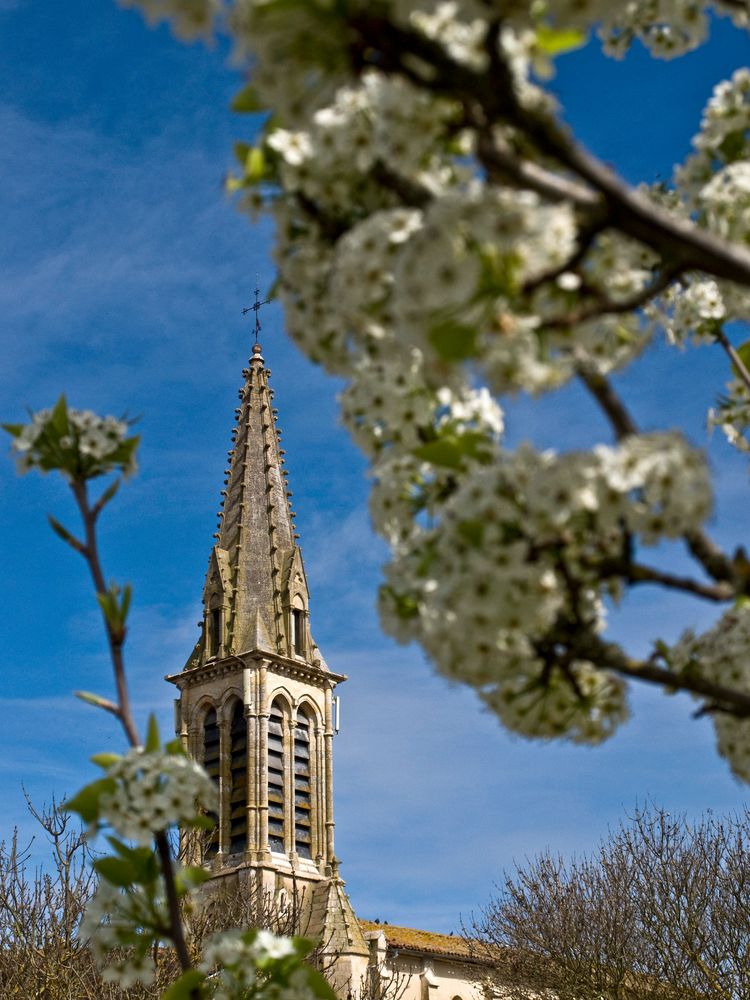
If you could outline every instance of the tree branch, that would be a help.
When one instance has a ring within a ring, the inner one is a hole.
[[[716,602],[725,602],[731,600],[734,595],[734,590],[728,583],[720,582],[713,584],[704,584],[691,578],[673,574],[648,566],[640,564],[632,564],[627,570],[625,574],[629,582],[634,584],[643,583],[652,583],[661,585],[668,588],[683,591]]]
[[[620,647],[613,643],[607,642],[590,632],[577,637],[571,648],[573,653],[617,674],[646,682],[669,690],[684,691],[706,698],[716,706],[738,718],[750,718],[750,694],[716,683],[698,675],[683,673],[677,674],[667,668],[658,666],[652,661],[639,661],[628,657]]]
[[[489,24],[486,46],[489,69],[476,71],[451,59],[442,45],[418,32],[397,26],[384,18],[360,12],[348,21],[352,32],[351,58],[354,69],[360,72],[374,63],[382,72],[401,74],[421,87],[462,101],[474,128],[485,135],[496,124],[510,124],[535,145],[541,154],[553,159],[588,184],[588,189],[572,188],[569,195],[561,195],[566,178],[549,183],[548,194],[558,199],[569,196],[574,203],[603,208],[607,224],[647,245],[684,270],[694,269],[745,285],[750,285],[750,252],[695,226],[692,222],[669,213],[626,184],[622,179],[574,140],[569,131],[548,114],[522,105],[517,98],[513,77],[496,42],[499,22]],[[512,169],[507,156],[498,155],[497,162],[504,170]],[[428,68],[426,72],[416,70],[411,57],[415,57]],[[484,155],[491,151],[490,145],[482,147]]]
[[[637,434],[639,430],[629,411],[606,377],[590,365],[582,361],[577,367],[576,371],[579,378],[595,399],[606,416],[613,429],[616,439],[620,441],[629,436]]]

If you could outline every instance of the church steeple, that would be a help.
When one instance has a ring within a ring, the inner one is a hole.
[[[214,829],[199,841],[185,833],[184,845],[190,860],[206,865],[220,884],[256,891],[283,911],[293,899],[301,933],[321,938],[324,951],[333,941],[341,996],[360,975],[352,972],[357,962],[366,962],[368,951],[340,879],[334,848],[333,787],[333,745],[336,728],[334,689],[345,677],[329,670],[311,636],[308,617],[309,593],[294,523],[268,372],[257,337],[242,385],[225,481],[223,506],[205,580],[201,636],[183,671],[168,677],[181,693],[176,703],[176,727],[186,751],[206,768],[220,790]]]
[[[329,877],[336,867],[333,844],[332,749],[335,726],[333,690],[345,677],[329,670],[311,636],[309,625],[309,593],[291,506],[268,372],[257,341],[243,378],[216,539],[210,555],[203,593],[204,611],[200,637],[183,671],[168,678],[179,688],[178,728],[186,749],[208,769],[220,786],[220,810],[214,838],[203,847],[203,857],[218,873],[241,866],[260,865],[268,870],[305,872],[309,878]]]
[[[189,665],[257,649],[288,656],[301,656],[313,663],[321,658],[309,632],[309,595],[288,491],[276,411],[260,344],[256,343],[248,366],[243,372],[244,382],[240,396],[226,476],[215,546],[210,556],[203,597],[204,605],[203,633]]]

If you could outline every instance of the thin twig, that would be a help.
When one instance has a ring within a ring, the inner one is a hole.
[[[118,635],[104,616],[117,693],[118,715],[131,746],[136,747],[141,743],[132,713],[125,671],[122,649],[125,639],[125,629]],[[107,589],[99,555],[96,533],[96,518],[89,504],[87,485],[85,480],[73,480],[72,490],[83,520],[86,540],[86,548],[85,559],[88,564],[97,595],[103,596],[107,593]]]
[[[722,329],[718,329],[714,334],[715,339],[722,347],[729,357],[733,364],[738,375],[749,391],[750,389],[750,372],[735,348],[728,339]]]
[[[683,271],[683,266],[674,262],[664,267],[649,285],[626,299],[615,300],[603,295],[583,304],[576,309],[567,314],[543,320],[543,327],[548,328],[567,328],[593,318],[609,314],[620,314],[632,312],[641,308],[657,295],[666,289]]]

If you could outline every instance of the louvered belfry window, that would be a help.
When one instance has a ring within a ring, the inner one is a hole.
[[[220,776],[220,733],[215,709],[211,708],[205,715],[203,727],[203,765],[208,774],[218,787]],[[217,853],[219,845],[219,835],[218,816],[214,813],[209,813],[209,817],[217,824],[206,835],[204,855],[207,859],[214,857]]]
[[[285,836],[284,765],[284,718],[280,705],[274,701],[271,707],[268,723],[268,833],[269,847],[272,851],[285,852]]]
[[[247,728],[243,705],[237,701],[234,707],[231,719],[230,736],[230,810],[229,849],[230,853],[244,852],[247,847],[247,809],[248,801],[247,778]]]
[[[309,717],[300,711],[294,733],[294,794],[295,840],[296,850],[300,857],[312,858],[311,829],[311,818],[310,723]]]

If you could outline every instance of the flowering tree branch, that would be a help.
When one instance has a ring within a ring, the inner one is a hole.
[[[750,344],[734,343],[736,325],[750,317],[750,72],[741,68],[710,95],[689,156],[662,185],[633,187],[584,147],[561,119],[554,96],[542,87],[558,56],[596,35],[607,54],[621,55],[637,40],[656,56],[673,58],[702,44],[710,30],[709,10],[729,16],[740,31],[750,27],[747,4],[717,1],[698,5],[550,0],[546,4],[464,0],[434,4],[395,0],[249,0],[131,0],[190,35],[209,34],[221,23],[248,57],[249,81],[236,99],[237,110],[270,110],[257,145],[239,147],[239,170],[228,185],[250,209],[266,208],[275,219],[279,293],[290,334],[308,356],[347,383],[341,397],[343,421],[372,464],[372,522],[392,549],[379,599],[384,629],[401,641],[419,641],[442,675],[470,684],[507,727],[525,736],[595,743],[610,736],[627,714],[625,678],[690,691],[710,711],[720,751],[743,780],[750,781],[750,730],[747,718],[750,563],[740,545],[730,556],[704,530],[713,506],[711,467],[700,450],[674,430],[642,432],[613,384],[613,375],[631,365],[650,363],[644,348],[660,334],[681,347],[718,343],[732,361],[732,379],[709,416],[735,448],[750,454]],[[689,630],[643,667],[605,639],[611,598],[646,583],[726,605],[718,622],[700,636]],[[554,425],[543,447],[507,447],[500,401],[505,395],[546,393],[576,378],[582,382],[608,421],[615,440],[574,451],[554,451]],[[669,540],[682,540],[707,581],[654,566],[640,552]]]

